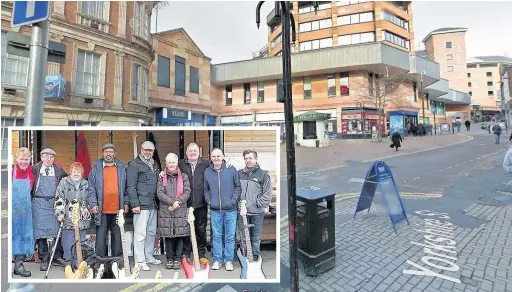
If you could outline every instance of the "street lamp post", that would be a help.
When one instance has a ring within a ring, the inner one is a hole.
[[[425,97],[423,93],[423,78],[424,72],[423,70],[420,74],[420,90],[421,90],[420,94],[422,98],[422,122],[424,125],[425,127],[425,107],[424,103]]]
[[[282,53],[284,100],[277,100],[284,103],[285,126],[286,136],[287,169],[288,209],[289,231],[290,267],[290,281],[291,279],[290,290],[293,292],[299,291],[298,249],[297,244],[296,187],[296,177],[295,154],[293,117],[292,90],[291,75],[291,60],[290,33],[292,38],[291,40],[294,44],[296,39],[295,28],[295,21],[292,12],[292,3],[287,1],[276,1],[274,9],[275,17],[280,20],[282,28]],[[264,1],[260,1],[257,5],[256,10],[256,22],[258,29],[260,22],[260,11]],[[315,14],[318,9],[318,2],[314,1],[313,3]]]
[[[358,102],[357,105],[361,110],[360,112],[361,114],[361,124],[363,136],[363,139],[367,138],[366,137],[365,125],[364,116],[364,102]]]

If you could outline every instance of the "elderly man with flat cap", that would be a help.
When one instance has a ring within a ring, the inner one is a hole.
[[[33,233],[36,244],[38,247],[38,254],[40,261],[40,271],[47,271],[50,258],[50,254],[47,240],[51,238],[55,239],[58,233],[59,223],[54,214],[54,208],[56,189],[61,179],[68,176],[65,170],[59,165],[54,162],[56,154],[55,150],[48,148],[44,148],[40,153],[41,161],[32,167],[32,171],[34,175],[34,186],[32,190],[32,207]],[[60,239],[54,256],[54,264],[61,265],[66,264],[62,258],[63,250]]]
[[[134,214],[133,225],[134,223],[134,257],[135,261],[143,271],[150,271],[148,264],[160,265],[162,262],[158,259],[154,258],[153,254],[157,225],[157,206],[158,206],[156,193],[157,189],[159,169],[158,165],[153,159],[153,155],[155,148],[154,144],[149,141],[145,141],[141,146],[141,152],[139,156],[129,163],[127,171],[127,193],[129,197],[131,207]]]
[[[117,212],[124,207],[125,214],[128,211],[127,198],[125,198],[126,182],[126,177],[127,173],[125,165],[116,157],[116,147],[112,144],[108,143],[103,146],[103,157],[95,162],[89,175],[88,180],[88,187],[87,191],[88,195],[89,205],[94,216],[96,227],[96,234],[95,251],[98,256],[105,257],[108,255],[107,246],[107,241],[108,231],[110,231],[111,241],[111,256],[118,257],[123,255],[120,229],[116,221]]]

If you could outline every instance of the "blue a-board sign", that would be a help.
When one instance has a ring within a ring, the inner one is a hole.
[[[47,75],[46,78],[45,84],[44,99],[47,100],[59,100],[64,99],[66,86],[67,81],[66,81],[65,77],[59,74],[53,74],[51,75]]]
[[[384,203],[389,215],[394,230],[396,233],[396,224],[406,219],[408,226],[409,223],[403,203],[400,197],[398,189],[389,166],[384,161],[376,161],[371,166],[366,175],[354,215],[355,219],[356,214],[367,209],[369,213],[377,188],[378,187]]]

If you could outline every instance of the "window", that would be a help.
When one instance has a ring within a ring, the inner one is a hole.
[[[250,104],[251,102],[251,96],[250,87],[250,83],[245,83],[243,84],[244,88],[244,104]]]
[[[186,73],[185,60],[185,59],[175,55],[175,95],[178,95],[185,96]]]
[[[344,73],[340,73],[340,95],[343,96],[347,96],[350,94],[349,89],[349,73],[347,72],[342,72]]]
[[[158,55],[158,67],[157,84],[158,86],[170,88],[170,59],[166,57]]]
[[[454,68],[453,70],[453,66],[448,66],[447,69],[448,72],[453,72]]]
[[[383,19],[404,29],[408,31],[408,22],[390,13],[391,12],[384,11],[382,14],[382,19]]]
[[[480,64],[480,68],[486,68],[493,67],[497,67],[497,64],[493,63],[495,64]]]
[[[100,96],[100,60],[101,56],[97,54],[91,52],[87,52],[82,50],[78,50],[76,67],[75,76],[76,79],[74,83],[74,92],[78,94],[88,95],[95,96]]]
[[[448,54],[447,56],[447,60],[453,60],[453,54]]]
[[[468,82],[468,87],[472,87],[472,82]]]
[[[371,2],[374,0],[360,0],[358,1],[336,1],[336,5],[339,6],[343,6],[355,4],[367,2]]]
[[[303,80],[304,98],[305,99],[310,99],[312,98],[311,83],[311,77],[304,77]]]
[[[232,87],[231,85],[227,85],[226,88],[226,105],[232,105]]]
[[[316,121],[304,121],[303,124],[303,139],[317,139],[316,125]]]
[[[467,73],[467,77],[470,78],[471,78],[471,73]]]
[[[493,86],[493,82],[492,81],[488,81],[487,84],[487,86]]]
[[[28,68],[28,58],[11,55],[6,53],[7,43],[7,32],[1,32],[1,80],[2,84],[6,84],[20,86],[27,86]]]
[[[472,91],[469,91],[469,95],[472,96]]]
[[[371,32],[367,33],[356,34],[346,35],[342,35],[338,36],[338,45],[340,46],[356,44],[363,43],[374,42],[375,40],[375,33]]]
[[[276,96],[276,100],[278,101],[280,100],[284,100],[284,91],[283,80],[277,80]]]
[[[328,48],[333,46],[332,39],[333,38],[327,38],[323,39],[310,41],[300,43],[299,48],[300,51],[304,51],[313,50],[321,48]]]
[[[136,63],[133,63],[132,76],[132,84],[131,101],[135,102],[146,103],[148,100],[147,96],[148,94],[148,70],[140,65]]]
[[[452,42],[446,42],[446,48],[452,48]]]
[[[303,23],[302,22],[299,26],[299,32],[305,32],[328,28],[332,27],[332,19],[328,18],[330,19],[326,19],[309,22]]]
[[[373,21],[373,13],[372,12],[368,12],[364,13],[339,16],[337,20],[337,24],[338,26],[345,25],[369,22]]]
[[[328,75],[327,77],[328,91],[328,95],[329,97],[333,97],[336,96],[336,87],[335,76],[333,75]]]
[[[320,0],[318,9],[321,10],[327,9],[331,8],[331,1],[321,1]]]
[[[488,77],[492,77],[492,72],[487,72],[486,75]]]
[[[98,126],[99,123],[97,122],[78,121],[68,121],[68,126],[74,127],[75,126]]]
[[[271,43],[271,47],[274,48],[276,47],[281,43],[282,39],[282,34],[279,34]]]
[[[404,48],[409,49],[409,41],[403,38],[391,33],[387,31],[383,31],[383,40],[385,40],[392,43]]]
[[[150,33],[150,18],[149,11],[146,11],[144,2],[138,1],[137,1],[135,6],[134,29],[134,34],[149,41]]]
[[[7,161],[8,159],[8,127],[19,126],[23,126],[24,121],[23,119],[9,118],[2,118],[1,121],[1,160],[3,161]]]
[[[89,16],[99,19],[104,19],[104,1],[80,1],[80,12]]]
[[[309,12],[313,12],[314,10],[314,8],[311,2],[307,1],[301,1],[303,2],[298,2],[299,12],[299,14],[307,13]],[[319,1],[319,5],[318,10],[322,10],[331,8],[331,2],[329,1]]]
[[[466,66],[468,67],[466,68],[476,68],[476,64],[470,64]]]
[[[257,100],[258,103],[263,103],[264,101],[264,81],[258,81],[257,86],[258,93]]]
[[[494,91],[488,91],[488,96],[494,96]]]
[[[189,90],[190,92],[199,94],[199,69],[192,66],[190,66],[190,78],[189,83],[190,81]]]

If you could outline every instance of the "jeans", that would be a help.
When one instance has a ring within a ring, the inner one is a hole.
[[[207,206],[202,206],[204,207],[195,208],[193,212],[195,220],[194,223],[197,243],[198,253],[200,258],[204,258],[206,253],[206,241],[207,243],[206,235],[207,219],[207,215],[208,211]],[[189,236],[181,238],[183,239],[183,254],[189,258],[192,256],[192,248],[190,238]]]
[[[254,224],[254,226],[249,228],[250,239],[253,256],[259,256],[260,254],[261,233],[263,228],[264,213],[260,214],[247,214],[247,224]],[[242,246],[246,246],[245,235],[245,229],[243,223],[243,218],[239,215],[238,224],[238,230],[240,237]]]
[[[141,210],[139,214],[134,214],[133,222],[134,226],[134,258],[136,263],[142,263],[152,259],[153,259],[154,246],[157,226],[157,209],[151,210]]]
[[[499,134],[495,134],[495,139],[496,143],[495,141],[496,144],[500,144],[500,135]]]
[[[122,247],[120,229],[116,222],[116,214],[101,214],[101,219],[100,226],[96,226],[96,233],[95,252],[97,256],[103,257],[107,257],[108,255],[107,240],[108,232],[110,229],[111,245],[111,255],[114,257],[122,256]]]
[[[235,239],[235,234],[237,222],[237,211],[211,211],[210,214],[211,226],[213,238],[213,261],[221,263],[226,262],[233,262],[234,257]],[[224,253],[222,250],[222,236],[223,228],[225,233],[225,242]]]
[[[62,245],[64,250],[64,254],[63,259],[68,262],[70,262],[72,257],[72,248],[74,244],[75,246],[75,237],[74,230],[70,229],[63,229],[62,232]],[[86,240],[86,230],[80,230],[79,232],[80,238],[80,242],[82,242]],[[77,255],[74,255],[75,263],[77,259]],[[75,252],[76,250],[76,245],[75,247]]]
[[[165,238],[164,243],[165,241],[165,249],[166,259],[169,261],[180,261],[183,254],[183,245],[184,241],[182,240],[186,237],[178,237],[176,238]]]

